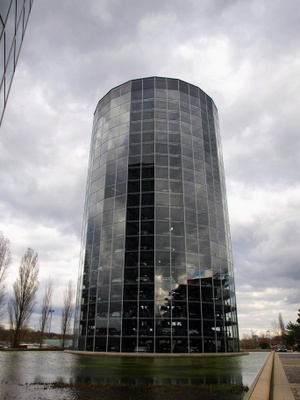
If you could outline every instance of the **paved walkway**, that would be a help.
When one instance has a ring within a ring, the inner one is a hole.
[[[300,400],[300,353],[277,353],[271,352],[261,370],[243,400]]]
[[[275,358],[277,354],[282,366],[288,382],[290,388],[294,396],[295,400],[300,400],[300,353],[276,353]]]

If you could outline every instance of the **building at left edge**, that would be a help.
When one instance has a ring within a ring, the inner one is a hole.
[[[0,127],[1,125],[9,94],[19,55],[24,37],[27,24],[32,8],[33,0],[1,0],[0,3]]]

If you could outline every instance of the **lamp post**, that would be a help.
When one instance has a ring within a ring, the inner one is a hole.
[[[50,308],[49,311],[50,315],[49,330],[49,338],[50,336],[51,328],[52,314],[53,313],[56,311]]]

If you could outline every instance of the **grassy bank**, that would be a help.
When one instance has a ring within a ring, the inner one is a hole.
[[[207,384],[201,384],[197,385],[189,384],[179,384],[173,385],[167,384],[163,385],[159,384],[140,384],[136,385],[128,384],[97,384],[75,383],[67,383],[58,381],[51,384],[51,388],[67,389],[81,396],[81,400],[91,400],[101,398],[101,400],[120,398],[128,400],[140,400],[144,399],[167,400],[197,399],[206,400],[242,400],[246,390],[245,386],[224,384],[219,385]]]

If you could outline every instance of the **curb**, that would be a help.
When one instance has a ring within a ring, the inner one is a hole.
[[[274,359],[273,374],[273,381],[272,400],[295,400],[295,398],[293,394],[289,383],[287,378],[281,361],[279,355],[275,353]]]

